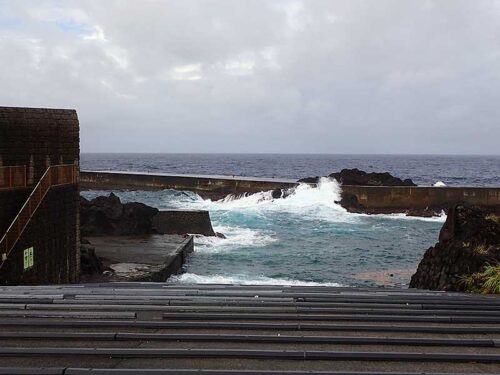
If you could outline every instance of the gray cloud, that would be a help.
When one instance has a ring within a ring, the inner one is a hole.
[[[81,117],[82,151],[179,152],[294,152],[343,153],[499,153],[500,121],[500,1],[486,0],[340,1],[324,0],[290,1],[249,0],[91,1],[0,1],[0,105],[75,107]]]

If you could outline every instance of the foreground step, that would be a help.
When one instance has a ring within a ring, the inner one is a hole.
[[[453,374],[500,373],[500,298],[490,296],[394,289],[269,286],[214,285],[174,285],[162,283],[126,283],[0,287],[0,367],[0,374],[212,374],[267,374],[271,375],[340,374]]]
[[[45,357],[50,356],[54,357],[71,356],[103,356],[111,358],[141,358],[145,357],[152,358],[226,358],[259,359],[271,360],[275,359],[298,360],[363,361],[431,362],[462,363],[500,363],[500,354],[435,353],[387,352],[314,351],[290,350],[252,350],[230,349],[160,349],[154,348],[140,349],[118,348],[70,348],[64,347],[32,348],[0,347],[0,357],[31,357],[40,356]]]
[[[310,371],[265,371],[237,370],[202,370],[180,369],[147,369],[143,368],[127,369],[108,369],[86,368],[16,368],[10,367],[8,368],[0,368],[0,375],[24,375],[28,374],[43,375],[124,375],[138,374],[161,375],[172,375],[176,374],[187,375],[226,375],[230,374],[237,375],[370,375],[422,375],[422,373],[410,372],[366,372]],[[426,375],[447,375],[443,373],[426,373]],[[463,373],[455,373],[455,375],[477,375],[471,373],[467,374]]]

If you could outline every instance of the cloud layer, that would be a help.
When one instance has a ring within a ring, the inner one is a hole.
[[[23,1],[0,1],[0,105],[64,107],[77,108],[81,123],[82,152],[195,152],[386,153],[500,153],[500,0],[413,0],[345,1],[317,0],[299,1],[239,0]]]

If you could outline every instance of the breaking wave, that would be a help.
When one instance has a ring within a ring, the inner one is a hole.
[[[328,178],[321,178],[317,187],[306,184],[301,184],[284,192],[285,198],[273,199],[271,191],[260,192],[249,195],[239,196],[230,195],[218,201],[213,201],[207,200],[199,202],[199,207],[211,211],[226,211],[243,212],[262,216],[283,213],[294,215],[306,220],[323,220],[331,222],[352,222],[356,220],[356,216],[349,213],[341,206],[335,202],[340,200],[341,193],[341,189],[339,185],[334,179]]]
[[[209,236],[196,235],[195,238],[196,251],[206,253],[219,253],[231,251],[236,248],[246,247],[264,247],[278,240],[274,236],[273,238],[274,232],[270,231],[265,231],[248,228],[244,228],[236,226],[223,226],[222,225],[213,227],[216,232],[224,234],[225,238]]]
[[[177,282],[187,284],[228,284],[251,285],[282,285],[305,286],[332,286],[339,287],[343,285],[336,283],[324,283],[304,281],[291,279],[273,278],[263,276],[253,277],[242,275],[224,276],[226,275],[210,275],[206,276],[188,272],[171,277],[168,281],[175,283]]]

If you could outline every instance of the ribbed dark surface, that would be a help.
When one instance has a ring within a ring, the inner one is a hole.
[[[0,374],[126,374],[139,373],[162,374],[255,374],[259,373],[276,374],[413,374],[500,373],[500,299],[490,296],[397,289],[363,289],[316,287],[193,285],[172,285],[157,283],[116,283],[106,284],[0,287]]]

